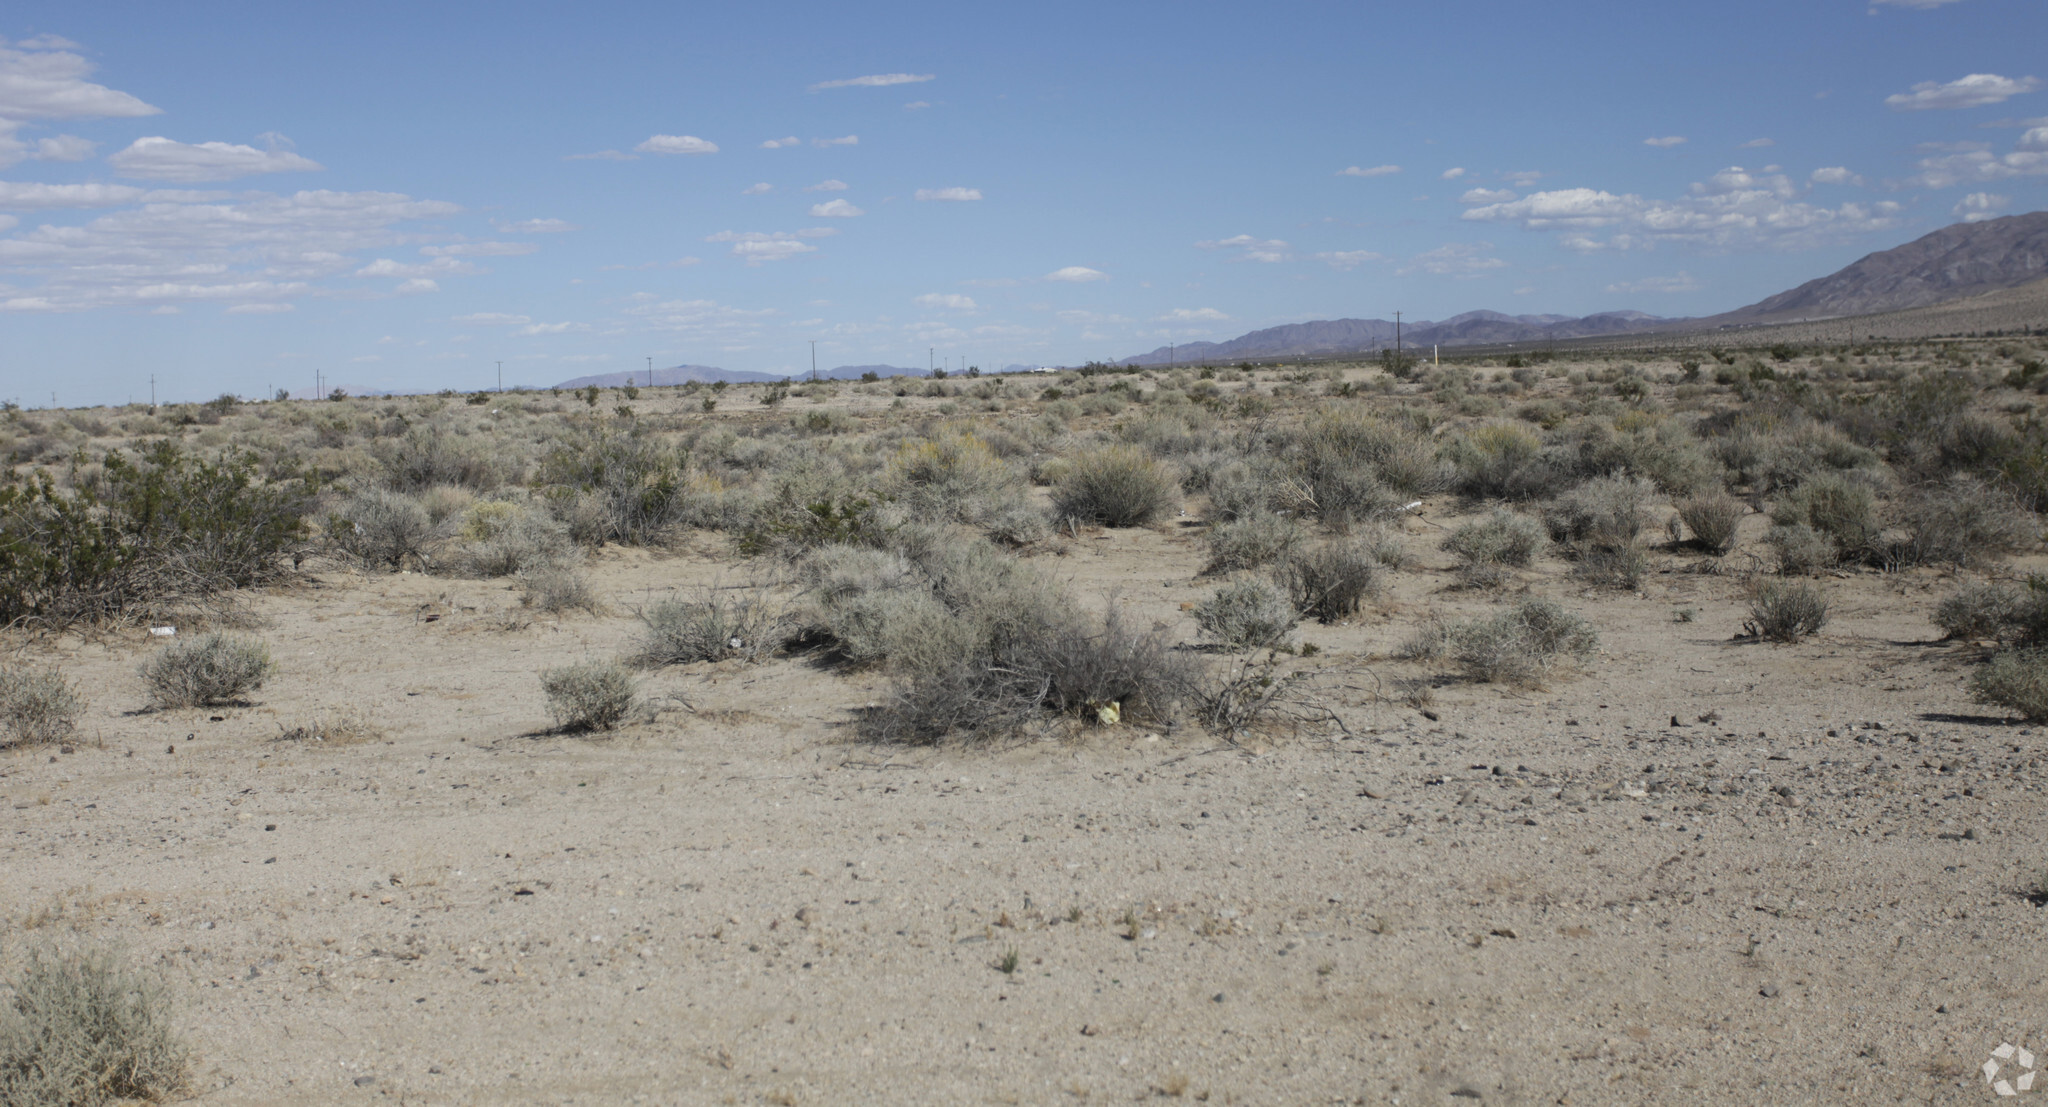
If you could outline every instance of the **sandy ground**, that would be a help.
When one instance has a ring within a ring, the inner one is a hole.
[[[631,645],[633,605],[670,588],[736,577],[728,559],[603,550],[591,570],[613,606],[608,616],[525,617],[506,584],[332,570],[256,604],[281,671],[246,708],[148,713],[136,663],[154,644],[138,631],[30,647],[84,684],[94,705],[74,752],[0,752],[0,906],[7,964],[35,939],[78,933],[121,943],[175,986],[202,1103],[1071,1103],[1183,1098],[1214,1103],[1862,1103],[1995,1101],[1977,1068],[2000,1042],[2048,1046],[2048,949],[2030,890],[2045,871],[2041,734],[1971,705],[1963,686],[1970,646],[1939,642],[1928,615],[1953,581],[1930,573],[1829,579],[1836,615],[1824,635],[1792,647],[1735,640],[1746,612],[1737,575],[1667,551],[1639,595],[1586,592],[1550,565],[1529,579],[1600,626],[1603,652],[1585,674],[1534,694],[1444,680],[1425,711],[1403,701],[1420,668],[1388,657],[1427,612],[1478,613],[1500,597],[1456,589],[1428,522],[1410,522],[1418,565],[1356,626],[1304,627],[1325,694],[1350,732],[1277,733],[1232,747],[1197,729],[1094,728],[990,749],[881,747],[856,740],[849,719],[881,684],[799,659],[670,668],[647,677],[659,715],[602,738],[551,734],[536,672]],[[1208,592],[1198,539],[1172,527],[1087,534],[1038,557],[1059,575],[1194,638],[1181,605]],[[284,731],[346,707],[386,730],[355,744],[277,740]]]

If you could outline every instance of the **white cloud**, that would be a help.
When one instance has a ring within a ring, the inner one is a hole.
[[[479,326],[520,325],[531,323],[530,319],[527,315],[492,312],[485,312],[453,317],[451,321],[459,324]]]
[[[801,144],[801,140],[794,136],[789,136],[784,138],[767,140],[761,143],[761,149],[776,149],[796,146]]]
[[[807,186],[802,190],[808,192],[833,191],[844,191],[850,187],[847,183],[837,179],[829,179],[811,186]]]
[[[287,149],[259,150],[249,146],[217,142],[186,144],[161,136],[141,137],[106,160],[122,176],[187,183],[225,180],[256,174],[320,170],[324,167]]]
[[[1464,167],[1454,167],[1444,171],[1440,176],[1440,180],[1455,180],[1465,175],[1467,171]]]
[[[705,241],[733,243],[729,255],[755,265],[765,262],[784,260],[806,253],[815,252],[817,248],[802,240],[807,238],[826,237],[837,232],[827,228],[817,228],[796,232],[721,232],[707,237]]]
[[[931,293],[918,296],[913,302],[924,308],[969,312],[978,310],[978,304],[972,298],[961,294]]]
[[[1288,260],[1290,256],[1288,243],[1282,240],[1260,240],[1248,235],[1241,234],[1221,240],[1195,242],[1197,248],[1208,250],[1225,249],[1237,249],[1242,251],[1236,260],[1269,263],[1276,263]]]
[[[440,288],[435,280],[427,278],[413,278],[402,283],[396,290],[397,294],[406,295],[438,292]]]
[[[1776,145],[1775,139],[1762,137],[1747,141],[1739,145],[1739,149],[1769,148]]]
[[[1968,183],[1985,183],[2019,177],[2048,175],[2048,125],[2028,130],[2019,137],[2012,152],[1999,156],[1980,146],[1966,146],[1961,152],[1923,159],[1917,163],[1920,172],[1908,180],[1908,184],[1932,188],[1939,188]]]
[[[57,162],[77,162],[89,159],[97,149],[98,143],[73,135],[66,134],[39,139],[36,148],[29,156],[37,160]]]
[[[1359,250],[1355,251],[1321,252],[1311,255],[1317,260],[1325,261],[1333,270],[1349,271],[1366,262],[1386,260],[1383,255],[1370,251]]]
[[[608,149],[595,152],[565,155],[563,160],[594,160],[617,161],[631,161],[638,160],[636,155],[626,153],[613,149]]]
[[[1897,203],[1850,204],[1829,208],[1798,201],[1798,190],[1781,174],[1756,175],[1732,166],[1691,187],[1687,197],[1665,201],[1580,187],[1538,192],[1514,201],[1479,206],[1462,213],[1467,221],[1519,224],[1526,229],[1574,232],[1560,243],[1573,250],[1626,249],[1662,241],[1681,242],[1703,247],[1764,246],[1802,248],[1896,226],[1901,208]],[[1604,243],[1584,233],[1599,228],[1617,228],[1614,238]]]
[[[1453,243],[1416,255],[1408,266],[1398,272],[1407,273],[1419,269],[1430,274],[1458,277],[1476,277],[1487,271],[1507,267],[1507,261],[1483,255],[1494,246],[1489,242],[1475,243]]]
[[[774,186],[766,182],[760,182],[749,186],[742,190],[742,195],[759,195],[767,193],[773,190]]]
[[[1983,192],[1975,192],[1967,195],[1952,208],[1952,214],[1966,222],[1978,222],[1998,217],[2011,205],[2010,197]]]
[[[705,242],[732,242],[775,241],[820,238],[836,236],[839,232],[836,228],[819,227],[805,229],[793,232],[745,232],[723,231],[707,236]]]
[[[1515,171],[1502,174],[1503,178],[1510,183],[1523,188],[1528,187],[1546,175],[1540,171]]]
[[[705,155],[718,153],[719,148],[715,143],[690,135],[676,135],[656,134],[636,145],[635,151],[669,155]]]
[[[21,41],[13,49],[0,40],[0,119],[19,121],[37,119],[130,118],[157,115],[161,110],[133,96],[84,80],[94,67],[81,56],[64,48],[75,45],[49,35]]]
[[[0,209],[29,210],[71,208],[113,207],[142,201],[147,194],[146,190],[131,186],[100,184],[52,184],[0,181]]]
[[[1369,168],[1362,168],[1358,166],[1351,166],[1339,171],[1336,175],[1352,177],[1376,177],[1397,174],[1402,171],[1401,166],[1388,164]]]
[[[252,302],[232,305],[224,309],[224,314],[269,314],[290,312],[295,310],[295,306],[288,303],[266,302]]]
[[[916,189],[915,196],[916,201],[962,202],[983,200],[983,195],[979,189],[953,186],[935,189]]]
[[[928,109],[933,105],[927,101],[919,100],[906,103],[903,108],[906,110],[917,110]]]
[[[19,224],[18,218],[12,215],[0,214],[0,231],[10,230]]]
[[[433,245],[421,247],[419,253],[429,257],[458,257],[521,256],[536,252],[539,248],[537,244],[487,241],[483,242],[461,243],[438,246]]]
[[[1689,140],[1683,136],[1667,136],[1646,138],[1643,143],[1652,147],[1669,148],[1684,144]]]
[[[1048,281],[1071,283],[1085,283],[1110,279],[1107,274],[1092,268],[1081,266],[1067,266],[1054,271],[1043,278]]]
[[[472,275],[486,271],[471,263],[444,256],[434,257],[428,264],[418,265],[402,263],[389,258],[380,258],[356,270],[353,275],[359,277],[395,277],[418,278],[437,276]]]
[[[538,234],[561,233],[579,230],[578,226],[557,218],[537,218],[518,221],[507,221],[493,220],[493,227],[502,233]]]
[[[1674,276],[1649,277],[1627,282],[1617,282],[1606,287],[1606,292],[1625,294],[1648,293],[1684,293],[1698,290],[1704,286],[1688,272],[1681,271]]]
[[[830,201],[814,205],[808,210],[811,217],[828,218],[846,218],[864,215],[864,210],[843,199],[834,199]]]
[[[822,82],[809,86],[809,91],[818,91],[828,89],[847,87],[883,87],[926,82],[933,80],[936,75],[926,74],[891,73],[863,76]]]
[[[1173,309],[1156,319],[1157,322],[1199,322],[1228,321],[1230,317],[1217,309],[1204,307],[1196,309]]]
[[[624,313],[654,329],[669,332],[690,340],[732,343],[749,341],[759,337],[761,325],[777,313],[771,309],[742,309],[708,300],[672,300],[644,303],[623,309]]]
[[[1852,172],[1845,167],[1822,167],[1813,171],[1809,179],[1812,184],[1851,185],[1861,188],[1865,183],[1864,178]]]
[[[2034,91],[2042,86],[2041,80],[2032,76],[2014,79],[1992,74],[1971,74],[1947,83],[1923,82],[1913,85],[1908,93],[1895,94],[1886,98],[1885,103],[1895,111],[1937,110],[1955,110],[2000,103],[2013,96]]]
[[[851,134],[838,138],[815,138],[811,141],[813,146],[823,148],[838,146],[851,146],[858,145],[859,140],[857,135]]]
[[[587,331],[591,328],[586,324],[571,322],[559,323],[533,323],[520,327],[515,333],[521,336],[542,336]]]
[[[1473,188],[1461,195],[1459,202],[1469,204],[1483,204],[1502,203],[1516,199],[1518,195],[1511,190],[1499,189]]]

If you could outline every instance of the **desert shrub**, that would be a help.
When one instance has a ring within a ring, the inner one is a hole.
[[[611,730],[631,713],[637,699],[637,682],[623,665],[613,661],[593,660],[545,670],[539,676],[550,714],[560,729],[567,731]]]
[[[1020,504],[1024,496],[1024,477],[998,456],[984,439],[969,431],[954,431],[904,443],[892,458],[882,488],[914,518],[982,525]]]
[[[575,564],[579,554],[568,525],[551,515],[528,505],[498,501],[490,501],[475,504],[462,516],[456,547],[442,559],[447,569],[460,575],[483,578],[506,576],[549,567]]]
[[[1459,491],[1474,498],[1520,501],[1549,495],[1556,477],[1542,460],[1543,438],[1526,427],[1503,423],[1480,426],[1453,440],[1448,452],[1456,471]]]
[[[402,568],[407,559],[425,566],[440,534],[425,509],[411,496],[382,489],[369,489],[348,498],[331,514],[326,532],[336,548],[361,561],[365,567]]]
[[[1638,589],[1649,570],[1649,555],[1640,545],[1633,543],[1614,544],[1588,543],[1573,548],[1573,574],[1593,584],[1627,590]]]
[[[1607,476],[1588,480],[1562,494],[1544,511],[1544,521],[1551,538],[1560,543],[1615,546],[1633,544],[1649,520],[1649,508],[1656,491],[1652,482],[1639,477]]]
[[[773,503],[765,505],[739,539],[739,551],[749,556],[776,554],[793,561],[812,549],[835,544],[875,544],[885,539],[888,528],[874,501],[862,496],[832,496],[806,501],[794,499],[797,490],[787,488]]]
[[[2015,628],[2028,597],[2021,590],[1995,583],[1969,582],[1937,604],[1934,621],[1950,639],[2006,639]]]
[[[1813,575],[1833,567],[1840,558],[1834,543],[1812,527],[1801,524],[1773,526],[1764,537],[1764,543],[1774,552],[1780,573],[1789,576]]]
[[[542,564],[520,571],[518,579],[522,605],[551,614],[560,614],[573,610],[581,610],[593,615],[603,613],[604,605],[583,573],[568,564]]]
[[[2038,523],[2011,495],[1968,476],[1954,475],[1936,485],[1917,487],[1901,497],[1895,508],[1896,523],[1906,536],[1892,551],[1896,561],[1906,564],[1943,564],[1968,567],[1986,564],[2040,539]]]
[[[725,587],[715,585],[700,591],[695,599],[666,598],[638,613],[644,628],[636,660],[650,666],[721,660],[734,657],[753,660],[770,655],[787,643],[792,629],[786,607],[764,586]]]
[[[11,981],[12,999],[0,1012],[0,1103],[25,1107],[99,1107],[119,1101],[163,1102],[187,1090],[189,1052],[173,1028],[170,1001],[160,981],[124,967],[115,953],[98,947],[62,952],[50,947],[33,948],[21,972]]]
[[[1509,511],[1495,510],[1484,519],[1464,523],[1443,540],[1441,547],[1469,565],[1527,567],[1544,544],[1543,530],[1535,520]]]
[[[2048,649],[2034,648],[1998,653],[1973,675],[1970,686],[1978,701],[2013,709],[2032,722],[2048,721]]]
[[[1562,661],[1582,662],[1591,657],[1599,645],[1596,631],[1582,618],[1568,612],[1552,600],[1532,596],[1491,617],[1444,627],[1440,649],[1458,663],[1475,680],[1526,687],[1536,687]],[[1417,649],[1429,649],[1429,642],[1417,642]]]
[[[1225,645],[1234,648],[1274,647],[1283,644],[1298,623],[1299,616],[1284,592],[1268,581],[1247,577],[1225,584],[1208,599],[1194,606],[1193,616],[1201,631]]]
[[[1210,560],[1204,571],[1213,573],[1259,568],[1287,555],[1306,539],[1305,530],[1293,519],[1260,509],[1254,509],[1213,527],[1209,533]]]
[[[290,571],[280,559],[299,544],[311,495],[310,481],[287,472],[264,481],[257,460],[247,455],[225,456],[216,461],[190,458],[172,443],[159,443],[130,456],[110,451],[95,477],[63,492],[47,472],[0,479],[0,625],[24,623],[59,626],[82,620],[132,617],[275,579]]]
[[[1816,475],[1773,504],[1771,511],[1772,522],[1779,527],[1806,526],[1832,543],[1838,559],[1857,560],[1867,557],[1879,548],[1880,526],[1878,521],[1874,494],[1868,486],[1841,474],[1829,472]]]
[[[233,702],[260,688],[275,668],[267,648],[260,642],[214,633],[186,642],[176,642],[158,651],[142,664],[140,672],[150,690],[152,705],[159,708],[193,707]]]
[[[1675,505],[1679,518],[1690,532],[1695,545],[1713,554],[1722,554],[1733,546],[1739,521],[1746,512],[1746,505],[1724,491],[1713,491],[1679,500]]]
[[[15,665],[0,665],[0,728],[15,746],[60,741],[74,730],[78,717],[84,712],[84,703],[77,690],[55,669],[36,669]]]
[[[692,489],[684,454],[644,431],[583,430],[550,450],[542,459],[538,483],[548,492],[546,500],[557,511],[582,502],[598,505],[596,542],[615,541],[632,545],[656,544],[667,539],[689,512]]]
[[[505,481],[500,463],[492,456],[487,440],[477,436],[460,436],[438,424],[412,427],[397,439],[380,443],[375,451],[386,470],[386,479],[391,488],[406,492],[418,492],[434,485],[459,485],[478,491],[489,491]]]
[[[1341,527],[1390,513],[1405,499],[1419,498],[1442,491],[1449,483],[1429,436],[1412,423],[1383,418],[1356,406],[1327,406],[1309,415],[1295,444],[1294,461],[1318,517],[1326,523]]]
[[[1179,480],[1170,468],[1134,446],[1110,446],[1076,457],[1053,489],[1052,496],[1056,515],[1061,518],[1116,527],[1145,526],[1173,506],[1179,499]]]
[[[1307,489],[1280,460],[1265,455],[1231,460],[1215,470],[1209,478],[1208,487],[1212,518],[1228,521],[1252,514],[1304,511],[1310,506]]]
[[[1682,496],[1721,484],[1723,469],[1686,423],[1634,410],[1609,423],[1603,420],[1585,420],[1556,436],[1556,441],[1544,452],[1547,465],[1562,478],[1605,476],[1624,476],[1645,479],[1667,495]]]
[[[442,484],[428,487],[415,494],[417,501],[427,513],[430,520],[437,527],[445,525],[454,526],[476,503],[476,496],[470,489],[457,485]]]
[[[1751,619],[1745,626],[1750,633],[1775,641],[1789,643],[1818,632],[1827,622],[1829,605],[1825,593],[1817,586],[1807,581],[1767,581],[1758,587],[1751,603]]]
[[[1366,599],[1379,595],[1384,587],[1384,569],[1367,544],[1354,538],[1335,538],[1297,549],[1281,560],[1274,570],[1275,581],[1285,590],[1295,611],[1328,624],[1357,613]]]

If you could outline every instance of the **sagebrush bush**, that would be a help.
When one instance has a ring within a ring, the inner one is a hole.
[[[119,1101],[166,1102],[188,1089],[189,1052],[172,1025],[172,1010],[166,991],[158,979],[126,968],[115,953],[95,946],[68,952],[45,946],[32,949],[21,972],[11,982],[11,1000],[0,1012],[0,1104],[24,1107],[99,1107]]]
[[[1733,546],[1740,519],[1747,513],[1746,504],[1723,491],[1716,490],[1678,500],[1675,506],[1679,518],[1690,533],[1694,544],[1705,551],[1718,555],[1726,552]]]
[[[1110,446],[1074,457],[1051,493],[1056,515],[1061,519],[1117,527],[1144,526],[1175,506],[1180,498],[1178,476],[1167,466],[1135,446]]]
[[[1495,510],[1484,519],[1463,523],[1442,541],[1441,547],[1464,562],[1476,565],[1528,567],[1545,542],[1543,531],[1535,520],[1509,511]]]
[[[399,570],[409,559],[415,564],[425,566],[440,535],[426,509],[411,496],[383,489],[369,489],[350,497],[340,505],[329,519],[327,534],[336,547],[371,568],[386,567]]]
[[[1025,478],[995,453],[987,442],[971,431],[957,430],[904,443],[892,458],[883,483],[884,490],[914,518],[984,525],[1021,506],[1025,493]]]
[[[1287,592],[1291,605],[1304,617],[1313,617],[1326,624],[1357,614],[1366,599],[1377,597],[1384,589],[1385,569],[1372,552],[1371,542],[1354,537],[1334,538],[1295,549],[1278,563],[1273,572],[1274,580]]]
[[[1954,475],[1936,484],[1914,488],[1899,498],[1894,510],[1897,525],[1906,535],[1894,552],[1894,559],[1905,564],[1942,564],[1966,567],[1990,564],[2008,554],[2038,542],[2040,535],[2039,521],[2010,494],[1968,476]]]
[[[592,660],[545,670],[539,675],[550,713],[560,729],[568,731],[611,730],[632,713],[637,701],[637,681],[623,665],[609,660]]]
[[[9,736],[8,744],[29,745],[59,741],[73,732],[85,705],[76,688],[67,682],[57,670],[30,668],[26,666],[0,664],[0,732]]]
[[[785,605],[765,586],[728,587],[717,585],[701,590],[694,599],[666,598],[638,613],[644,628],[636,660],[650,666],[721,660],[734,657],[753,660],[773,654],[788,642],[792,624]]]
[[[1299,622],[1299,615],[1290,602],[1287,594],[1270,582],[1255,577],[1240,579],[1226,584],[1194,607],[1193,616],[1202,633],[1233,649],[1282,646]]]
[[[1588,480],[1560,495],[1544,512],[1544,521],[1552,539],[1560,543],[1619,546],[1633,544],[1648,523],[1650,505],[1656,494],[1656,485],[1641,477],[1605,476]]]
[[[457,544],[439,560],[446,569],[459,575],[485,578],[509,576],[528,571],[576,564],[580,554],[567,525],[545,511],[523,504],[499,501],[489,501],[474,504],[462,515]]]
[[[1556,475],[1542,459],[1543,443],[1542,436],[1520,425],[1503,423],[1480,426],[1453,440],[1448,453],[1457,470],[1459,491],[1474,498],[1519,501],[1537,499],[1552,493]]]
[[[1826,595],[1817,585],[1804,581],[1767,581],[1759,586],[1751,604],[1750,632],[1773,641],[1789,643],[1818,632],[1828,622],[1829,606]]]
[[[2048,649],[2033,648],[2003,652],[1994,656],[1972,676],[1971,685],[1976,700],[2012,709],[2034,723],[2048,721]]]
[[[1306,532],[1296,520],[1260,508],[1247,511],[1227,521],[1216,524],[1209,533],[1210,560],[1203,572],[1214,573],[1261,568],[1289,554],[1306,540]]]
[[[1779,573],[1789,576],[1813,575],[1833,567],[1839,559],[1839,551],[1835,544],[1824,535],[1805,523],[1773,526],[1765,535],[1764,542],[1776,556]]]
[[[559,564],[543,564],[520,572],[518,578],[522,605],[551,614],[559,614],[573,610],[581,610],[594,615],[603,613],[604,605],[584,574],[572,566]]]
[[[1404,501],[1434,494],[1448,486],[1448,478],[1428,435],[1413,424],[1385,418],[1357,406],[1327,406],[1314,411],[1305,421],[1295,446],[1295,464],[1319,519],[1339,528],[1388,515]]]
[[[1996,583],[1968,582],[1937,604],[1934,621],[1950,639],[2004,639],[2010,637],[2028,597],[2021,590]]]
[[[238,701],[262,686],[275,669],[267,647],[257,641],[212,633],[187,642],[177,642],[163,648],[143,663],[140,671],[150,691],[152,705],[159,708],[207,706]]]
[[[1836,473],[1823,473],[1815,476],[1772,505],[1771,520],[1778,527],[1807,526],[1833,544],[1838,560],[1863,560],[1878,549],[1881,530],[1877,515],[1875,494],[1868,485]]]
[[[1526,687],[1536,687],[1561,661],[1585,662],[1598,648],[1597,632],[1582,618],[1568,612],[1554,601],[1531,596],[1494,616],[1442,627],[1440,642],[1434,643],[1421,636],[1410,644],[1420,657],[1433,649],[1449,655],[1475,680]]]

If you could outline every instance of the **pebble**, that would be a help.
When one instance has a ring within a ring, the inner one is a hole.
[[[1962,835],[1963,839],[1971,841],[1977,841],[1982,839],[1984,835],[1980,828],[1974,826],[1965,830]]]
[[[1779,993],[1779,988],[1774,984],[1764,984],[1759,991],[1760,995],[1766,998],[1775,998]]]

